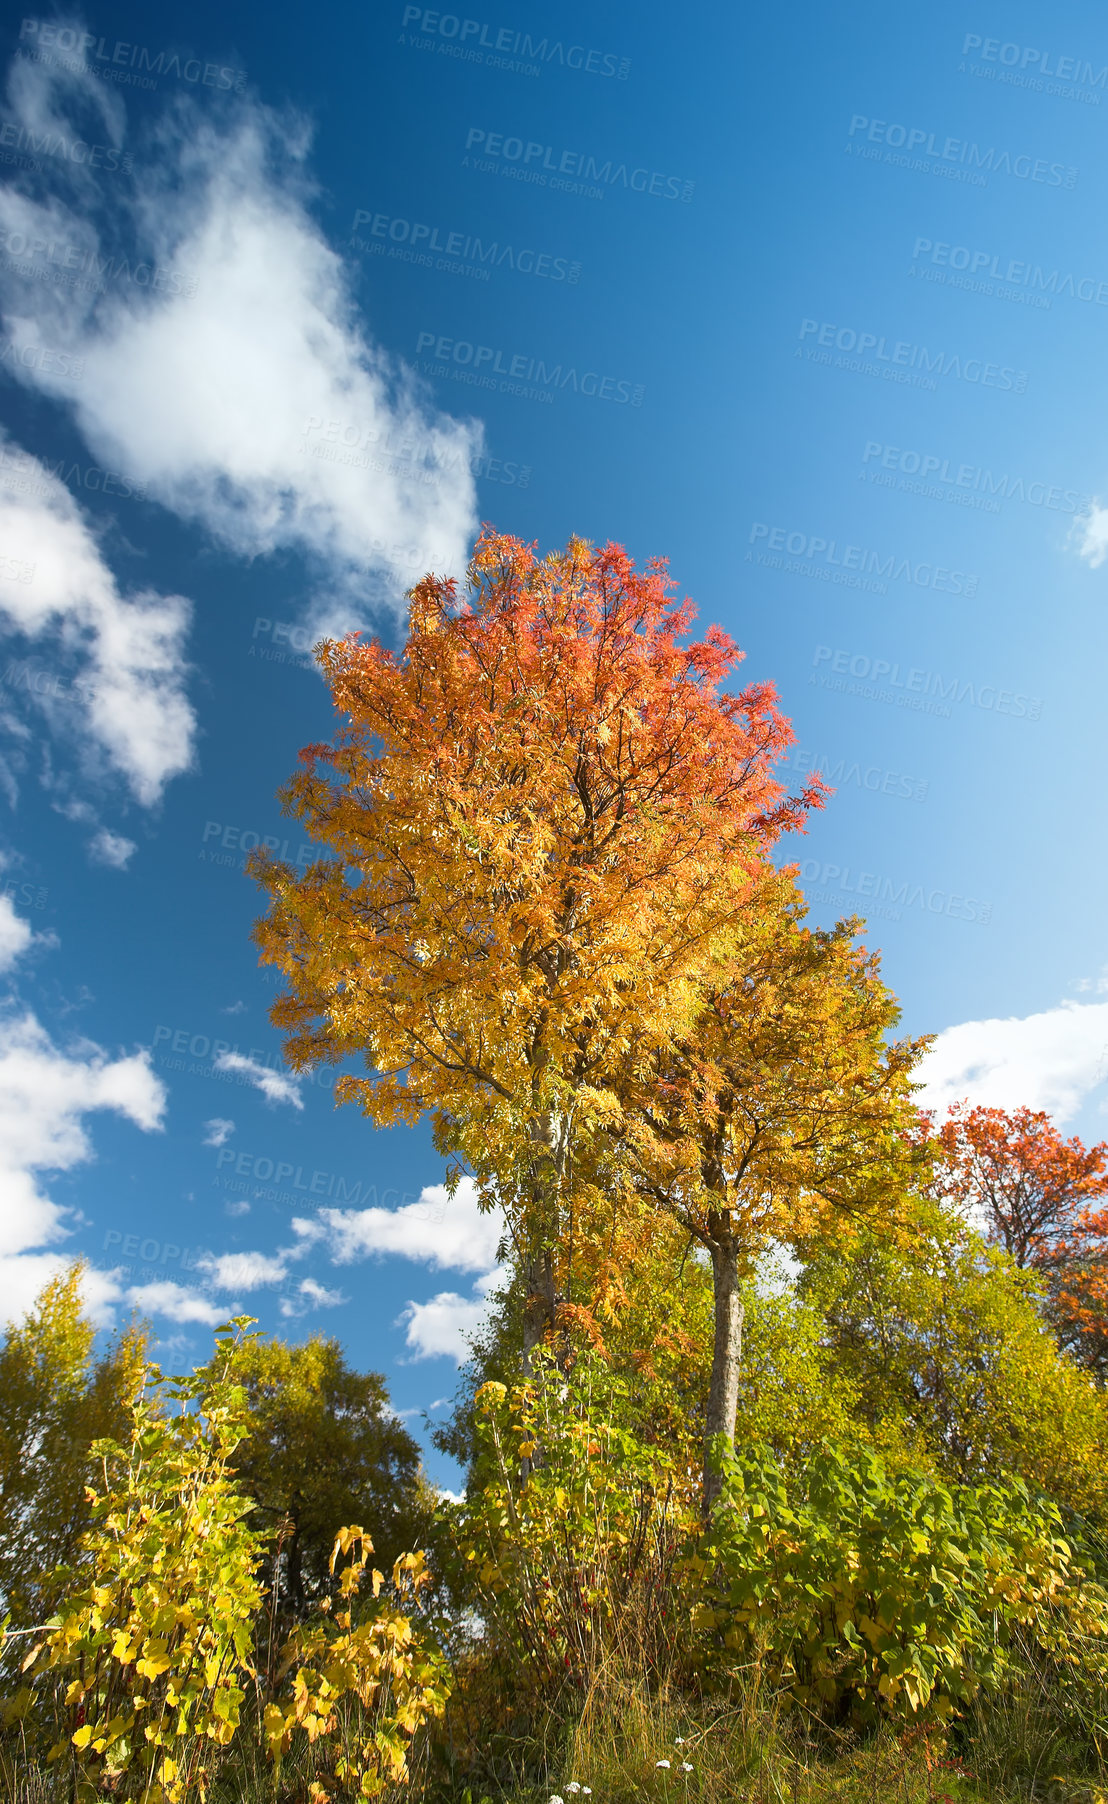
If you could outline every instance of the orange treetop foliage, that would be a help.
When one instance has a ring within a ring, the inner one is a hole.
[[[1108,1193],[1108,1142],[1086,1149],[1080,1138],[1063,1139],[1047,1113],[1023,1107],[1011,1112],[961,1103],[952,1107],[936,1138],[942,1155],[938,1176],[943,1192],[958,1202],[974,1204],[983,1212],[989,1237],[1000,1243],[1020,1267],[1041,1266],[1051,1262],[1075,1229],[1079,1215],[1091,1202]],[[931,1127],[931,1117],[923,1116],[924,1127]]]
[[[768,682],[722,693],[742,654],[719,628],[683,646],[695,610],[674,601],[662,559],[638,573],[621,547],[575,541],[541,561],[523,542],[485,530],[476,545],[466,597],[430,575],[412,590],[409,636],[401,656],[354,636],[316,651],[342,716],[333,744],[310,745],[282,798],[328,855],[302,873],[261,854],[251,868],[270,896],[270,913],[254,930],[263,960],[281,966],[291,986],[271,1012],[294,1068],[361,1052],[374,1075],[342,1079],[337,1091],[382,1126],[432,1111],[440,1148],[464,1152],[483,1182],[524,1196],[540,1163],[551,1203],[582,1131],[613,1115],[618,1070],[664,1044],[692,1015],[712,944],[739,918],[768,848],[823,801],[821,780],[788,799],[771,768],[794,737]]]
[[[1108,1207],[1099,1211],[1085,1210],[1076,1218],[1072,1233],[1063,1237],[1051,1278],[1051,1285],[1055,1323],[1063,1343],[1102,1380],[1108,1381]]]
[[[1046,1113],[1025,1107],[1011,1112],[962,1104],[953,1107],[937,1136],[941,1157],[936,1177],[944,1193],[983,1210],[989,1236],[1003,1246],[1020,1266],[1040,1270],[1046,1278],[1051,1315],[1061,1340],[1086,1364],[1108,1376],[1108,1207],[1095,1212],[1091,1205],[1108,1194],[1108,1141],[1087,1149],[1077,1136],[1064,1140]],[[923,1117],[925,1128],[931,1129],[931,1117]]]

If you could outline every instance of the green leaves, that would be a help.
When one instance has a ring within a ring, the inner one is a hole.
[[[917,1470],[891,1471],[875,1452],[828,1445],[788,1482],[768,1447],[723,1458],[723,1491],[691,1575],[712,1571],[707,1601],[693,1617],[707,1668],[726,1671],[735,1653],[764,1662],[801,1705],[838,1714],[844,1706],[864,1721],[882,1712],[910,1720],[929,1709],[942,1716],[966,1704],[981,1687],[994,1688],[1003,1680],[1016,1631],[1066,1660],[1108,1668],[1108,1596],[1091,1583],[1064,1536],[1057,1506],[1015,1480],[1004,1486],[950,1487]],[[1067,1651],[1083,1637],[1081,1655]]]

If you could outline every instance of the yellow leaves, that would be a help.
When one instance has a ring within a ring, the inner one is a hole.
[[[332,745],[309,748],[284,798],[331,860],[306,873],[257,857],[251,870],[268,895],[270,912],[254,931],[264,961],[281,967],[291,986],[272,1011],[294,1065],[364,1051],[380,1071],[405,1073],[373,1083],[347,1077],[336,1092],[382,1125],[437,1110],[457,1125],[458,1147],[484,1179],[505,1179],[514,1225],[531,1228],[544,1209],[562,1222],[578,1201],[561,1182],[571,1155],[577,1184],[591,1182],[620,1126],[630,1074],[680,1037],[711,977],[713,958],[741,915],[758,911],[752,876],[769,845],[804,809],[779,810],[770,765],[786,729],[763,689],[721,700],[718,687],[738,654],[717,635],[698,647],[677,648],[689,620],[667,600],[659,575],[642,576],[614,549],[580,554],[573,601],[564,593],[562,565],[523,560],[502,541],[494,568],[481,563],[472,609],[458,614],[433,578],[413,605],[405,654],[395,658],[379,646],[329,643],[319,656],[344,724]],[[546,1198],[538,1199],[528,1125],[568,1098],[576,1111]],[[609,1217],[626,1197],[611,1189]]]
[[[169,1670],[171,1663],[166,1653],[162,1652],[145,1655],[136,1662],[136,1672],[141,1676],[153,1680]]]
[[[450,1683],[438,1649],[424,1648],[410,1619],[390,1603],[353,1629],[349,1609],[293,1633],[283,1649],[282,1669],[294,1669],[290,1695],[284,1706],[271,1702],[265,1713],[264,1727],[270,1758],[279,1763],[290,1746],[293,1733],[300,1730],[311,1743],[333,1732],[342,1699],[350,1694],[366,1708],[379,1710],[387,1689],[389,1699],[387,1713],[355,1738],[353,1760],[338,1750],[333,1774],[341,1780],[356,1779],[361,1797],[375,1796],[382,1789],[384,1776],[406,1772],[402,1736],[412,1734],[427,1717],[442,1714]],[[336,1536],[331,1569],[343,1551],[355,1555],[339,1579],[345,1595],[355,1598],[366,1575],[366,1559],[373,1546],[361,1528],[345,1528]],[[393,1580],[398,1599],[429,1581],[424,1552],[402,1554],[394,1563]],[[379,1599],[384,1575],[375,1569],[368,1575],[374,1599]],[[418,1648],[422,1662],[416,1671],[410,1650]]]
[[[359,1545],[361,1550],[359,1557],[363,1561],[373,1550],[373,1544],[362,1528],[356,1525],[341,1528],[336,1536],[329,1562],[329,1569],[333,1575],[339,1555],[348,1553],[356,1541]]]

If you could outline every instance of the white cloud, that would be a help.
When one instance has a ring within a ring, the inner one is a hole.
[[[0,973],[6,973],[32,942],[33,935],[29,924],[17,914],[11,898],[0,892]]]
[[[496,1263],[497,1247],[504,1230],[500,1212],[481,1213],[477,1205],[477,1189],[472,1179],[463,1177],[452,1200],[443,1185],[425,1186],[418,1202],[393,1210],[374,1208],[362,1210],[321,1209],[314,1218],[292,1218],[292,1229],[308,1244],[324,1242],[335,1264],[346,1264],[369,1255],[391,1253],[427,1263],[435,1268],[487,1273]]]
[[[1094,501],[1089,511],[1074,521],[1073,532],[1081,534],[1077,552],[1095,569],[1100,566],[1108,555],[1108,507],[1103,507]]]
[[[196,1322],[214,1327],[226,1319],[226,1309],[187,1287],[170,1280],[164,1280],[130,1288],[126,1293],[126,1301],[141,1312],[160,1315],[178,1323]]]
[[[941,1032],[916,1072],[926,1085],[916,1098],[924,1107],[941,1110],[965,1097],[973,1104],[1011,1109],[1023,1105],[1050,1113],[1060,1124],[1076,1113],[1087,1096],[1108,1076],[1108,1002],[1084,1003],[1068,1000],[1054,1008],[1025,1017],[997,1018],[955,1025]]]
[[[441,1292],[424,1303],[410,1301],[397,1323],[406,1325],[406,1344],[413,1360],[444,1356],[452,1357],[460,1367],[471,1357],[470,1339],[483,1325],[492,1308],[496,1288],[506,1274],[501,1270],[492,1270],[474,1284],[475,1295],[467,1299],[455,1292]]]
[[[39,481],[34,493],[19,493],[0,487],[0,544],[29,579],[0,583],[0,624],[37,642],[50,642],[53,667],[26,660],[8,689],[25,692],[45,714],[54,732],[78,744],[124,777],[138,801],[149,806],[158,800],[167,782],[191,766],[196,722],[186,695],[183,649],[191,612],[188,601],[145,589],[125,598],[102,556],[89,523],[63,483],[31,457]],[[107,845],[118,837],[103,833],[97,837]]]
[[[117,869],[125,869],[131,857],[137,849],[136,843],[109,829],[103,828],[95,835],[89,846],[89,855],[93,862]]]
[[[209,1147],[221,1148],[235,1131],[235,1124],[232,1120],[216,1117],[204,1123],[205,1132],[202,1144]]]
[[[282,1315],[302,1315],[309,1310],[334,1310],[340,1302],[351,1301],[339,1290],[328,1290],[313,1277],[307,1277],[295,1288],[303,1301],[298,1302],[295,1297],[282,1297]]]
[[[225,1205],[225,1210],[228,1216],[235,1218],[251,1213],[251,1203],[245,1199],[229,1200]]]
[[[204,1256],[196,1261],[197,1267],[219,1288],[236,1292],[248,1291],[281,1282],[287,1276],[287,1256],[280,1252],[275,1256],[256,1251],[246,1251]]]
[[[114,1060],[86,1040],[63,1052],[29,1010],[0,1018],[0,1319],[9,1319],[29,1307],[42,1284],[71,1260],[46,1250],[66,1238],[68,1209],[54,1202],[42,1185],[41,1173],[69,1170],[95,1156],[82,1117],[96,1111],[111,1111],[147,1132],[160,1130],[166,1102],[165,1088],[151,1069],[147,1051]],[[107,1274],[89,1274],[86,1289],[99,1308],[118,1289]]]
[[[240,1073],[262,1092],[267,1101],[274,1103],[288,1102],[298,1109],[303,1109],[303,1102],[295,1076],[274,1070],[257,1060],[235,1052],[226,1052],[218,1054],[213,1064],[217,1070]]]
[[[427,567],[462,574],[477,520],[471,462],[482,450],[481,427],[437,412],[410,371],[367,339],[354,308],[343,262],[326,242],[308,209],[315,195],[305,171],[310,136],[303,122],[244,99],[217,121],[193,95],[165,108],[147,140],[135,149],[135,172],[128,182],[67,192],[69,165],[54,157],[0,200],[0,225],[15,234],[0,281],[6,332],[25,359],[12,365],[19,378],[69,404],[92,450],[182,517],[202,524],[233,552],[246,558],[288,547],[308,554],[324,578],[313,620],[321,630],[342,631],[366,620],[367,604],[392,604]],[[79,256],[116,256],[131,236],[125,275],[116,264],[101,293],[38,283],[19,273],[12,246],[38,239],[75,245]],[[88,80],[24,63],[8,109],[18,124],[49,111],[60,117],[87,100]],[[80,380],[37,347],[49,345],[82,363]],[[138,262],[159,270],[160,288],[129,279]]]

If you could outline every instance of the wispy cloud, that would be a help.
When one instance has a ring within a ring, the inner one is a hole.
[[[186,599],[143,590],[124,596],[105,560],[92,526],[61,480],[30,458],[39,476],[34,492],[22,493],[0,488],[0,544],[26,577],[0,587],[0,624],[51,651],[48,666],[27,667],[27,682],[17,677],[8,687],[46,718],[54,736],[82,755],[86,773],[101,777],[106,769],[121,774],[138,802],[148,806],[158,801],[167,782],[191,766],[196,723],[186,692],[187,669],[184,648],[191,610]],[[93,843],[116,864],[127,840],[105,831]],[[90,818],[87,805],[78,804],[84,818]]]
[[[170,1280],[163,1280],[132,1287],[125,1292],[127,1302],[140,1312],[162,1317],[178,1323],[194,1322],[209,1326],[215,1326],[225,1319],[226,1309],[195,1290]]]
[[[260,1090],[269,1103],[288,1103],[298,1109],[303,1109],[303,1102],[296,1077],[277,1071],[248,1056],[235,1052],[225,1052],[217,1055],[214,1064],[216,1070],[239,1073]]]
[[[411,1301],[398,1319],[398,1324],[406,1327],[406,1345],[413,1361],[445,1356],[453,1358],[460,1367],[471,1357],[471,1340],[488,1318],[494,1303],[496,1291],[507,1275],[502,1270],[492,1270],[476,1281],[470,1298],[452,1291],[440,1292],[424,1303]]]
[[[292,1218],[292,1229],[307,1244],[323,1244],[335,1264],[347,1264],[372,1255],[396,1254],[440,1268],[486,1273],[496,1264],[497,1248],[505,1227],[499,1212],[482,1212],[478,1207],[476,1186],[471,1178],[462,1179],[452,1199],[443,1185],[425,1186],[418,1201],[395,1210],[372,1208],[360,1210],[321,1209],[314,1218]]]
[[[86,1040],[61,1049],[31,1012],[24,1010],[0,1019],[0,1231],[0,1318],[9,1319],[29,1307],[42,1284],[70,1260],[54,1249],[68,1237],[70,1211],[52,1199],[43,1183],[43,1173],[69,1170],[94,1158],[94,1151],[83,1117],[100,1110],[118,1114],[146,1132],[160,1130],[167,1099],[164,1087],[152,1070],[148,1051],[114,1059]],[[90,1274],[85,1293],[96,1307],[103,1309],[120,1290],[106,1273]]]
[[[136,843],[109,829],[100,829],[89,844],[89,855],[92,862],[121,870],[126,868],[129,861],[137,849]]]
[[[62,158],[43,157],[38,171],[21,171],[0,203],[0,224],[12,235],[0,280],[5,332],[22,352],[14,373],[69,408],[91,448],[177,515],[202,525],[233,553],[247,558],[289,547],[303,552],[320,572],[316,625],[339,631],[366,622],[367,607],[392,606],[425,567],[462,571],[477,521],[471,462],[482,450],[481,427],[437,412],[421,382],[370,338],[354,307],[344,267],[313,219],[309,126],[243,97],[214,112],[193,95],[179,97],[134,146],[121,100],[87,75],[22,62],[10,82],[8,112],[17,128],[49,119],[64,127],[97,108],[96,128],[135,154],[132,176],[100,187]],[[77,264],[117,272],[84,287],[45,284],[33,278],[34,260],[10,249],[37,241],[71,246]],[[118,272],[140,261],[160,274],[143,287]],[[57,348],[54,358],[35,353],[43,344]]]

